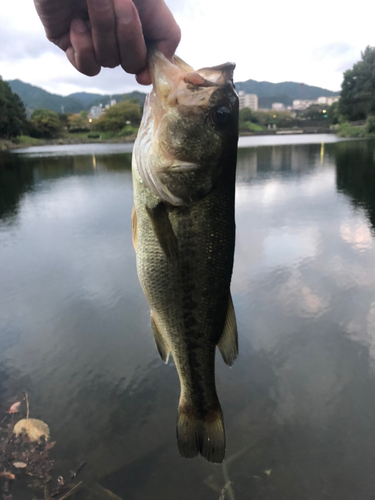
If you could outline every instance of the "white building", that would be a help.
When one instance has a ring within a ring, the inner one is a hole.
[[[307,109],[310,105],[315,104],[323,104],[329,106],[338,101],[339,100],[339,96],[333,96],[331,97],[324,96],[320,97],[316,100],[294,100],[293,103],[292,109],[297,110],[303,110]]]
[[[239,108],[240,110],[244,108],[249,108],[254,111],[258,111],[258,99],[257,95],[253,94],[245,94],[245,92],[240,90],[239,95]]]
[[[339,100],[339,96],[327,97],[322,96],[317,99],[317,103],[320,104],[324,104],[329,106],[338,101]]]
[[[284,111],[286,108],[284,104],[283,103],[279,103],[275,102],[277,103],[272,103],[272,110],[277,111]]]
[[[295,110],[303,110],[307,109],[310,105],[314,104],[318,104],[316,100],[293,100],[293,104],[292,108]]]
[[[95,106],[91,107],[89,114],[89,118],[96,119],[100,117],[102,115],[104,111],[102,105],[100,104],[99,106]]]

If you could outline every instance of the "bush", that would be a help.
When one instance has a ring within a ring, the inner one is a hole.
[[[121,137],[124,136],[126,137],[131,135],[136,134],[138,129],[133,127],[130,125],[125,125],[127,126],[123,127],[117,135]]]
[[[124,128],[128,121],[131,125],[138,126],[140,122],[142,113],[139,105],[127,101],[123,101],[119,103],[105,110],[105,111],[93,125],[95,130],[104,131],[112,131],[118,133]]]
[[[348,122],[344,122],[339,124],[338,129],[338,136],[343,137],[347,137],[356,138],[365,137],[367,134],[366,126],[354,126],[352,125]]]
[[[29,132],[31,137],[40,138],[51,138],[59,136],[61,129],[62,125],[60,120],[58,114],[50,110],[44,109],[37,109],[32,113],[30,123],[30,130]]]
[[[369,116],[367,120],[366,126],[367,132],[367,133],[371,134],[375,134],[375,116]]]

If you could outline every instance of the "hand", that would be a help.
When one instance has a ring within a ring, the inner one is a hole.
[[[147,53],[145,40],[154,42],[162,53],[168,58],[172,57],[180,40],[180,30],[164,0],[34,0],[37,12],[44,26],[48,39],[65,51],[70,62],[77,70],[86,75],[91,76],[97,75],[103,66],[113,68],[119,65],[127,72],[136,75],[137,81],[141,84],[147,85],[151,83],[146,57]]]

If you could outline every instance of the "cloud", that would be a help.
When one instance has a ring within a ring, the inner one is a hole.
[[[324,0],[317,0],[310,10],[308,24],[300,14],[300,4],[295,0],[287,0],[282,4],[276,1],[256,3],[248,15],[243,15],[243,7],[240,0],[233,0],[229,8],[222,10],[215,0],[189,0],[185,3],[178,0],[166,0],[182,31],[182,41],[177,51],[179,55],[195,68],[219,64],[231,59],[237,63],[235,81],[244,81],[250,78],[274,82],[287,81],[297,81],[338,91],[342,80],[342,73],[360,59],[360,51],[373,42],[372,16],[363,16],[363,12],[368,10],[367,0],[357,0],[355,10],[334,0],[328,3]],[[120,68],[113,70],[103,70],[97,77],[89,78],[82,75],[69,66],[64,54],[46,39],[43,27],[35,11],[32,0],[17,0],[17,2],[4,2],[0,19],[0,73],[5,80],[17,78],[50,91],[66,94],[79,90],[106,93],[127,92],[136,88],[145,89],[137,85],[133,76],[126,75]],[[326,28],[326,19],[336,20]]]
[[[0,45],[1,49],[0,56],[0,62],[13,62],[17,60],[19,64],[25,59],[36,59],[47,53],[56,53],[60,50],[51,43],[46,43],[46,38],[44,34],[39,34],[39,33],[27,36],[21,31],[15,30],[9,26],[2,26],[0,33]]]

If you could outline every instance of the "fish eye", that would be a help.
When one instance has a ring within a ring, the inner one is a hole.
[[[229,123],[230,117],[230,111],[227,107],[223,106],[219,106],[221,107],[215,108],[212,112],[212,117],[214,124],[220,127],[224,127],[225,126]]]

